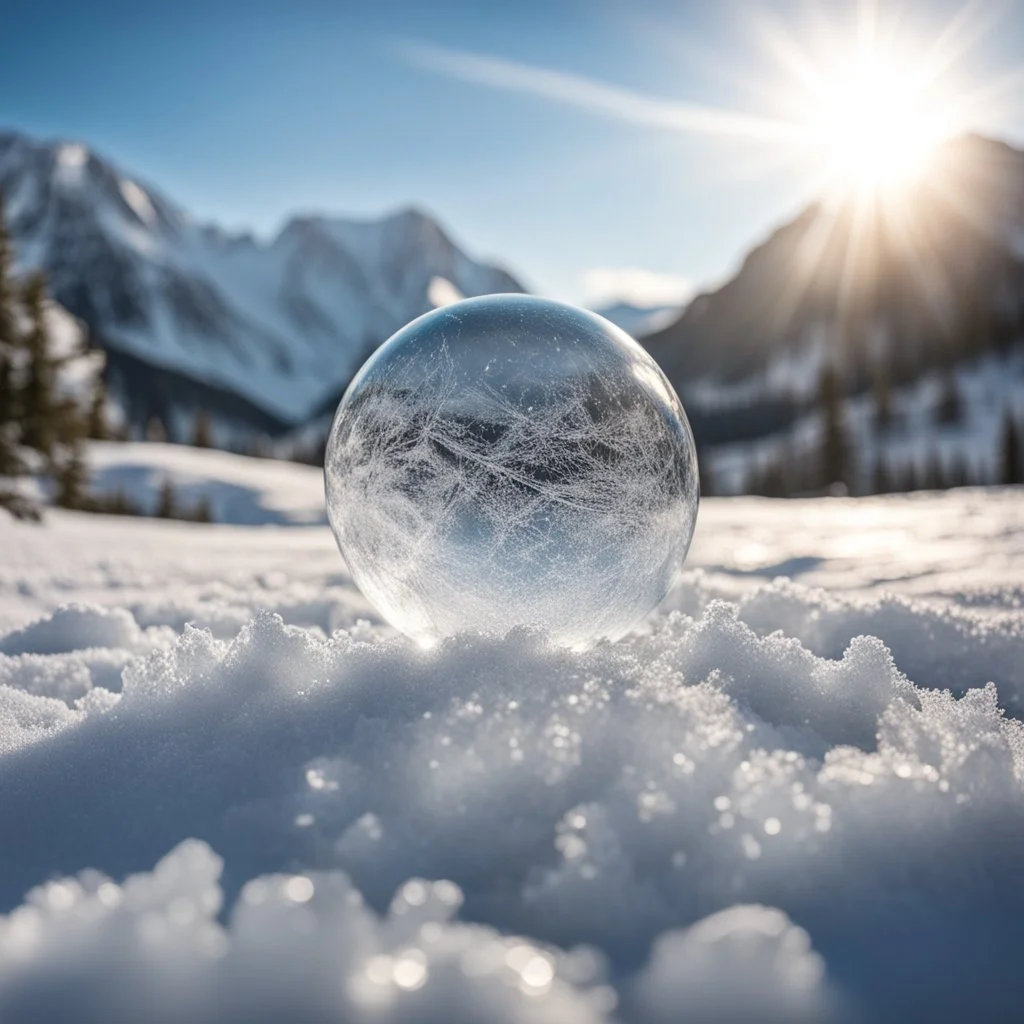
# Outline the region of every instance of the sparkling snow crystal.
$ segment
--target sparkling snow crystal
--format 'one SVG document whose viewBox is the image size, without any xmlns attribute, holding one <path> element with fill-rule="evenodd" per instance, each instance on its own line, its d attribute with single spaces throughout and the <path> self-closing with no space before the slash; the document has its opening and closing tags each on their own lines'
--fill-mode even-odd
<svg viewBox="0 0 1024 1024">
<path fill-rule="evenodd" d="M 664 598 L 685 557 L 694 528 L 698 491 L 694 444 L 682 407 L 660 369 L 632 339 L 598 316 L 552 301 L 511 294 L 470 300 L 429 313 L 394 335 L 365 365 L 342 400 L 327 446 L 326 477 L 330 521 L 357 583 L 393 625 L 419 640 L 431 640 L 465 629 L 502 629 L 514 624 L 543 626 L 560 639 L 579 644 L 600 636 L 618 637 Z"/>
</svg>

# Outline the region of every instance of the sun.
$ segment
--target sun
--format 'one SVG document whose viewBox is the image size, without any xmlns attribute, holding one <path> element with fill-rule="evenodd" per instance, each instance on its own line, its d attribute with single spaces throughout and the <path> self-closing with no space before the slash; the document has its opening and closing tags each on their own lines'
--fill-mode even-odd
<svg viewBox="0 0 1024 1024">
<path fill-rule="evenodd" d="M 871 53 L 859 55 L 837 75 L 823 80 L 815 93 L 806 126 L 812 144 L 819 150 L 826 177 L 838 188 L 872 192 L 910 184 L 927 172 L 931 160 L 941 143 L 955 133 L 957 127 L 943 98 L 937 94 L 908 57 L 898 63 Z"/>
<path fill-rule="evenodd" d="M 831 192 L 873 194 L 896 190 L 923 177 L 943 142 L 966 130 L 970 94 L 960 77 L 964 54 L 971 37 L 965 17 L 945 27 L 937 36 L 915 31 L 903 21 L 885 16 L 872 0 L 860 0 L 849 20 L 810 25 L 799 35 L 778 27 L 765 33 L 765 42 L 785 73 L 780 97 L 804 155 L 809 149 Z"/>
<path fill-rule="evenodd" d="M 826 174 L 836 184 L 863 190 L 877 190 L 911 183 L 925 173 L 937 148 L 954 130 L 949 118 L 944 116 L 940 102 L 919 87 L 917 77 L 911 71 L 876 58 L 860 58 L 846 74 L 824 84 L 814 113 L 808 125 L 812 140 L 820 147 Z"/>
</svg>

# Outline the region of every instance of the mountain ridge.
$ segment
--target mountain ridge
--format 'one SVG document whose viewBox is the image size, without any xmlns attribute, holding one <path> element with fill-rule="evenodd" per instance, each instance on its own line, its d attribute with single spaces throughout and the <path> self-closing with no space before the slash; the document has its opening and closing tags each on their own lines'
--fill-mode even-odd
<svg viewBox="0 0 1024 1024">
<path fill-rule="evenodd" d="M 938 153 L 933 173 L 888 210 L 881 202 L 870 208 L 813 201 L 747 251 L 738 269 L 717 288 L 699 293 L 673 322 L 641 339 L 683 393 L 694 380 L 731 384 L 767 370 L 772 359 L 823 347 L 842 370 L 855 377 L 877 351 L 897 341 L 915 349 L 914 355 L 928 359 L 929 335 L 954 332 L 967 295 L 990 293 L 989 310 L 1016 324 L 1024 306 L 1024 151 L 979 135 L 969 135 L 949 141 Z M 840 319 L 842 338 L 822 338 L 822 333 L 836 333 Z M 987 289 L 985 274 L 1000 277 Z"/>
<path fill-rule="evenodd" d="M 299 424 L 347 380 L 368 353 L 404 323 L 433 307 L 439 281 L 454 295 L 524 290 L 504 267 L 471 259 L 436 220 L 417 206 L 401 207 L 376 219 L 296 213 L 267 239 L 198 220 L 179 205 L 78 141 L 38 141 L 20 132 L 0 131 L 0 179 L 20 269 L 45 269 L 56 300 L 87 324 L 95 341 L 111 353 L 112 372 L 129 363 L 149 364 L 163 372 L 164 392 L 135 410 L 136 418 L 154 414 L 183 428 L 203 386 L 214 390 L 204 398 L 216 402 L 217 391 L 233 392 L 242 402 L 215 411 L 263 431 L 270 421 Z"/>
</svg>

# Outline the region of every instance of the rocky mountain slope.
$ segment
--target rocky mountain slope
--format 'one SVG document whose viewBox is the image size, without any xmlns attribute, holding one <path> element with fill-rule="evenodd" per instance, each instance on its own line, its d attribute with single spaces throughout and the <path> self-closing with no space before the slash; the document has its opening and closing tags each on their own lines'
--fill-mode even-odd
<svg viewBox="0 0 1024 1024">
<path fill-rule="evenodd" d="M 815 393 L 823 365 L 834 364 L 850 392 L 864 391 L 882 373 L 894 387 L 912 383 L 925 374 L 1015 343 L 1024 335 L 1024 153 L 1000 142 L 970 136 L 946 144 L 927 179 L 899 194 L 812 205 L 751 251 L 734 277 L 716 291 L 699 295 L 674 322 L 643 339 L 692 409 L 696 429 L 710 445 L 759 437 L 794 419 Z"/>
<path fill-rule="evenodd" d="M 198 222 L 171 200 L 77 142 L 40 142 L 18 133 L 0 133 L 0 184 L 21 269 L 45 268 L 56 300 L 87 323 L 95 340 L 108 351 L 114 380 L 136 423 L 158 414 L 172 430 L 184 431 L 195 407 L 211 409 L 225 428 L 272 432 L 305 420 L 345 383 L 365 355 L 408 320 L 454 297 L 523 289 L 505 270 L 467 257 L 432 217 L 411 207 L 374 221 L 314 216 L 294 217 L 269 241 Z"/>
</svg>

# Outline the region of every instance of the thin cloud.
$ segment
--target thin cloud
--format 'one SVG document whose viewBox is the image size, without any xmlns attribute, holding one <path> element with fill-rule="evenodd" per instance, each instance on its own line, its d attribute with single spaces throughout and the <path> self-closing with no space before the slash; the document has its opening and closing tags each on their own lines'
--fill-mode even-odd
<svg viewBox="0 0 1024 1024">
<path fill-rule="evenodd" d="M 662 273 L 639 267 L 597 267 L 585 271 L 581 277 L 582 289 L 591 305 L 609 305 L 615 302 L 627 302 L 642 308 L 681 305 L 691 297 L 695 290 L 694 281 L 684 276 Z"/>
<path fill-rule="evenodd" d="M 574 106 L 618 120 L 674 131 L 736 136 L 762 140 L 792 138 L 800 130 L 787 122 L 650 96 L 572 73 L 533 66 L 493 56 L 472 53 L 416 41 L 400 41 L 400 49 L 406 59 L 417 66 L 449 78 L 535 96 Z"/>
</svg>

